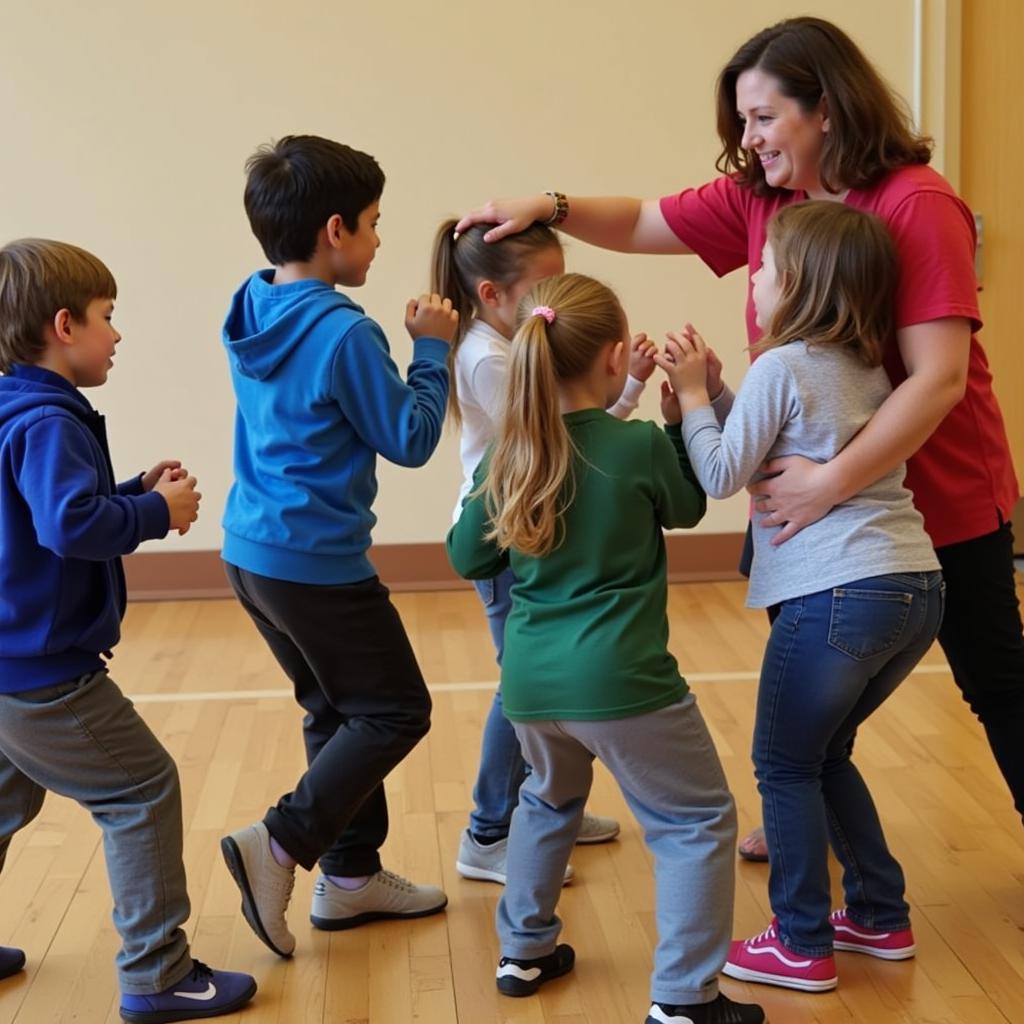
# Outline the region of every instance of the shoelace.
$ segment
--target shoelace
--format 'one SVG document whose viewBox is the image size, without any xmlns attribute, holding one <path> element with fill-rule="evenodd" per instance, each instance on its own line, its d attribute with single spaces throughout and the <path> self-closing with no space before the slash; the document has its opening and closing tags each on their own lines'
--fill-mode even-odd
<svg viewBox="0 0 1024 1024">
<path fill-rule="evenodd" d="M 193 968 L 188 976 L 189 980 L 198 983 L 204 981 L 209 981 L 213 976 L 213 970 L 204 963 L 193 958 Z"/>
<path fill-rule="evenodd" d="M 754 945 L 767 940 L 777 940 L 777 934 L 774 921 L 766 930 L 759 935 L 747 941 L 747 945 Z"/>
<path fill-rule="evenodd" d="M 380 873 L 381 879 L 384 883 L 398 889 L 408 892 L 412 892 L 416 890 L 416 885 L 403 877 L 392 872 L 386 869 L 381 869 Z"/>
</svg>

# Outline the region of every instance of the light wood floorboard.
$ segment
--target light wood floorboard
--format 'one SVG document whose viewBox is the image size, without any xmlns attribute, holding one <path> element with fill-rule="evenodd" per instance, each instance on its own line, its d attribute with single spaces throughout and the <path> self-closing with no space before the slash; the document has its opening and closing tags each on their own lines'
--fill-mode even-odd
<svg viewBox="0 0 1024 1024">
<path fill-rule="evenodd" d="M 395 595 L 434 697 L 433 731 L 388 780 L 393 829 L 384 852 L 387 866 L 418 881 L 442 884 L 451 898 L 446 914 L 414 922 L 382 923 L 332 935 L 315 931 L 306 921 L 314 876 L 300 872 L 289 920 L 299 940 L 295 959 L 279 961 L 255 939 L 239 915 L 237 891 L 219 857 L 219 836 L 259 817 L 302 772 L 301 711 L 283 692 L 287 684 L 238 606 L 228 601 L 133 604 L 111 672 L 179 763 L 183 789 L 186 860 L 194 912 L 188 926 L 196 955 L 212 964 L 255 973 L 261 990 L 250 1008 L 224 1021 L 246 1024 L 623 1024 L 642 1021 L 648 1004 L 648 976 L 655 937 L 651 859 L 612 779 L 598 767 L 591 808 L 620 818 L 624 831 L 617 842 L 575 851 L 578 882 L 566 889 L 559 910 L 578 957 L 576 971 L 528 1000 L 498 998 L 492 981 L 498 951 L 492 920 L 499 887 L 459 879 L 453 865 L 470 804 L 481 730 L 496 673 L 490 640 L 476 597 L 470 592 Z M 892 847 L 905 866 L 919 952 L 914 962 L 892 964 L 839 953 L 840 988 L 829 995 L 804 995 L 724 981 L 723 988 L 737 998 L 762 1001 L 773 1024 L 1017 1024 L 1024 1021 L 1024 835 L 977 723 L 960 699 L 939 652 L 935 650 L 861 733 L 856 757 L 875 794 Z M 39 818 L 14 840 L 0 883 L 0 943 L 17 943 L 29 953 L 28 971 L 0 984 L 0 1024 L 117 1023 L 116 946 L 99 831 L 78 806 L 50 795 Z M 767 629 L 763 614 L 744 610 L 741 583 L 676 585 L 669 593 L 672 646 L 701 703 L 738 801 L 741 831 L 757 823 L 760 809 L 748 757 L 757 671 Z M 760 932 L 769 918 L 764 867 L 738 865 L 735 935 Z"/>
</svg>

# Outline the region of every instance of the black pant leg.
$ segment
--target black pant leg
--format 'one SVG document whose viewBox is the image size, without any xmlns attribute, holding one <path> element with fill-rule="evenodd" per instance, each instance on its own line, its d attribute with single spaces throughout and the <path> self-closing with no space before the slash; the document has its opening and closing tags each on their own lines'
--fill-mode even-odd
<svg viewBox="0 0 1024 1024">
<path fill-rule="evenodd" d="M 1024 629 L 1015 587 L 1013 559 L 1013 539 L 1009 523 L 983 537 L 937 549 L 947 586 L 946 612 L 939 639 L 963 696 L 984 727 L 996 761 L 1010 789 L 1018 812 L 1024 817 Z"/>
<path fill-rule="evenodd" d="M 269 831 L 298 862 L 310 869 L 319 858 L 324 872 L 342 875 L 371 874 L 380 868 L 378 849 L 387 836 L 388 818 L 382 780 L 429 730 L 430 698 L 402 624 L 385 588 L 376 578 L 342 586 L 320 586 L 275 580 L 229 567 L 229 576 L 247 610 L 295 686 L 297 700 L 306 711 L 304 733 L 309 767 L 292 792 L 284 795 L 264 819 Z"/>
</svg>

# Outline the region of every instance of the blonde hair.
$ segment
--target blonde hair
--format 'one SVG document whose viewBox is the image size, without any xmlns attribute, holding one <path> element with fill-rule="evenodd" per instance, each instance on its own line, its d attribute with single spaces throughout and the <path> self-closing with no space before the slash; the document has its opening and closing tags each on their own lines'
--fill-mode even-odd
<svg viewBox="0 0 1024 1024">
<path fill-rule="evenodd" d="M 536 221 L 523 231 L 494 242 L 485 242 L 482 237 L 493 225 L 475 225 L 455 238 L 456 219 L 448 219 L 441 224 L 435 237 L 431 262 L 431 291 L 449 298 L 459 315 L 457 331 L 448 353 L 449 381 L 448 412 L 455 425 L 462 423 L 456 383 L 455 361 L 458 350 L 477 310 L 476 288 L 482 280 L 490 280 L 503 286 L 512 285 L 525 274 L 527 261 L 538 253 L 552 250 L 563 251 L 560 241 L 554 230 Z"/>
<path fill-rule="evenodd" d="M 898 270 L 895 246 L 885 225 L 875 216 L 837 202 L 816 199 L 783 207 L 768 224 L 767 239 L 772 248 L 780 294 L 763 339 L 750 348 L 757 353 L 800 339 L 810 345 L 842 345 L 868 367 L 881 365 L 885 348 L 895 334 L 894 304 Z"/>
<path fill-rule="evenodd" d="M 94 255 L 74 245 L 45 239 L 26 238 L 10 242 L 0 250 L 0 373 L 9 373 L 15 364 L 36 364 L 44 353 L 43 328 L 62 309 L 67 309 L 78 322 L 84 319 L 89 303 L 96 299 L 115 299 L 117 294 L 116 283 L 108 268 Z"/>
<path fill-rule="evenodd" d="M 622 340 L 625 330 L 625 317 L 617 298 L 607 286 L 580 274 L 565 274 L 542 280 L 523 298 L 517 312 L 517 328 L 511 347 L 506 384 L 505 411 L 482 488 L 491 525 L 487 539 L 496 541 L 501 549 L 513 548 L 524 554 L 540 558 L 561 544 L 561 518 L 574 497 L 573 461 L 576 451 L 561 415 L 559 385 L 588 373 L 605 344 Z M 554 310 L 553 322 L 531 312 L 538 306 Z"/>
</svg>

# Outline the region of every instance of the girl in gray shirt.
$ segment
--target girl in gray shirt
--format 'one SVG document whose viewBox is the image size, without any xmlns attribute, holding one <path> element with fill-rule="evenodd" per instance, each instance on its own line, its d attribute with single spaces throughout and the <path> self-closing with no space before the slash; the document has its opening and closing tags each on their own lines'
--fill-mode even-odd
<svg viewBox="0 0 1024 1024">
<path fill-rule="evenodd" d="M 777 610 L 762 667 L 752 752 L 762 801 L 770 864 L 769 895 L 775 917 L 763 934 L 733 943 L 724 972 L 736 979 L 821 992 L 836 987 L 835 947 L 891 960 L 910 958 L 915 950 L 901 868 L 887 848 L 874 803 L 850 755 L 857 727 L 896 689 L 932 643 L 942 618 L 943 588 L 938 561 L 904 482 L 902 465 L 781 545 L 770 543 L 775 529 L 753 524 L 754 552 L 747 604 Z M 894 337 L 893 296 L 898 268 L 892 242 L 880 220 L 840 202 L 816 201 L 787 206 L 773 218 L 752 290 L 758 325 L 765 331 L 738 396 L 725 391 L 712 404 L 707 393 L 707 347 L 692 326 L 671 334 L 659 363 L 669 376 L 662 402 L 665 419 L 679 421 L 696 475 L 710 496 L 724 498 L 748 485 L 768 458 L 798 454 L 822 463 L 830 461 L 872 416 L 891 390 L 881 363 L 884 346 Z M 831 910 L 827 858 L 829 841 L 843 868 L 844 907 Z"/>
</svg>

